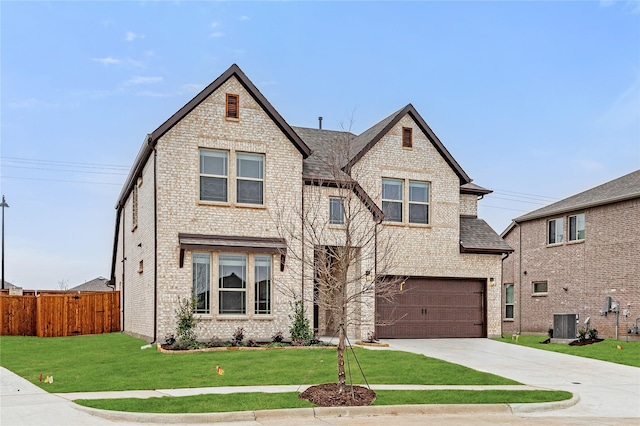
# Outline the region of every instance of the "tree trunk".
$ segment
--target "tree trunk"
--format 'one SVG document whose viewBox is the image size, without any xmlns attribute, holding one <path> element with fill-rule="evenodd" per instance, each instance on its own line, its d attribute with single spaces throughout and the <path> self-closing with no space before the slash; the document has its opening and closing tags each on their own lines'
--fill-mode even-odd
<svg viewBox="0 0 640 426">
<path fill-rule="evenodd" d="M 345 331 L 342 322 L 339 327 L 338 342 L 337 350 L 338 372 L 338 377 L 339 393 L 344 393 L 346 389 L 346 377 L 344 361 L 345 339 Z"/>
</svg>

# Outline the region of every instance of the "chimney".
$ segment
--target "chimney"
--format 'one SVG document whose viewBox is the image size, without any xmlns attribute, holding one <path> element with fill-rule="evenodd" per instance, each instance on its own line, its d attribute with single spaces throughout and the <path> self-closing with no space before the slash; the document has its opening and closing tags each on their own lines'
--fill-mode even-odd
<svg viewBox="0 0 640 426">
<path fill-rule="evenodd" d="M 321 115 L 319 118 L 318 116 L 319 126 L 320 131 L 322 128 L 322 122 L 323 118 Z"/>
</svg>

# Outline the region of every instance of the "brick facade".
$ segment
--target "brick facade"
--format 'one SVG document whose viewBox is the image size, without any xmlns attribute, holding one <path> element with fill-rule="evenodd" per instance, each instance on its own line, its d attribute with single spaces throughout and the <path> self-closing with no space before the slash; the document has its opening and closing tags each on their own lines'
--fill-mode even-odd
<svg viewBox="0 0 640 426">
<path fill-rule="evenodd" d="M 503 283 L 514 283 L 515 297 L 514 320 L 503 319 L 503 333 L 546 333 L 553 325 L 553 315 L 557 313 L 579 314 L 580 328 L 589 317 L 591 326 L 597 329 L 601 337 L 613 338 L 616 334 L 616 315 L 610 311 L 606 316 L 601 314 L 605 304 L 605 296 L 620 304 L 618 335 L 622 339 L 630 326 L 640 314 L 640 241 L 633 231 L 640 222 L 640 199 L 633 199 L 518 223 L 504 238 L 516 250 L 503 263 Z M 585 214 L 585 236 L 584 240 L 554 244 L 547 244 L 547 219 L 562 218 L 565 232 L 568 228 L 567 217 L 581 213 Z M 547 294 L 533 294 L 533 282 L 547 282 Z M 628 310 L 628 317 L 623 316 L 623 310 Z"/>
</svg>

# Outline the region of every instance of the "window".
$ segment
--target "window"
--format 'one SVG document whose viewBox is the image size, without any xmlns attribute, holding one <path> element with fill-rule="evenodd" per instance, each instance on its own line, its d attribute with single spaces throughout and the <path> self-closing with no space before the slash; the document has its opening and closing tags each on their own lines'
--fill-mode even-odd
<svg viewBox="0 0 640 426">
<path fill-rule="evenodd" d="M 255 270 L 254 274 L 255 286 L 255 314 L 271 314 L 271 256 L 255 256 Z"/>
<path fill-rule="evenodd" d="M 246 256 L 233 254 L 219 254 L 219 314 L 246 314 Z"/>
<path fill-rule="evenodd" d="M 228 153 L 223 151 L 208 150 L 200 149 L 200 200 L 208 201 L 228 202 L 227 194 L 228 178 Z"/>
<path fill-rule="evenodd" d="M 548 220 L 548 244 L 562 243 L 564 238 L 563 223 L 563 218 Z"/>
<path fill-rule="evenodd" d="M 330 205 L 330 212 L 329 223 L 333 224 L 344 225 L 344 211 L 343 200 L 340 198 L 336 198 L 332 197 L 329 199 Z"/>
<path fill-rule="evenodd" d="M 209 253 L 193 253 L 193 266 L 192 270 L 193 278 L 193 298 L 195 302 L 194 312 L 202 314 L 210 314 L 210 259 L 211 257 Z"/>
<path fill-rule="evenodd" d="M 429 224 L 429 183 L 425 182 L 409 181 L 409 222 L 412 223 Z"/>
<path fill-rule="evenodd" d="M 263 204 L 263 192 L 264 160 L 264 155 L 258 154 L 237 153 L 237 202 L 249 204 Z"/>
<path fill-rule="evenodd" d="M 514 284 L 505 284 L 505 319 L 514 319 Z"/>
<path fill-rule="evenodd" d="M 403 220 L 402 210 L 403 200 L 403 181 L 395 179 L 382 179 L 382 208 L 386 221 L 397 222 L 402 222 Z"/>
<path fill-rule="evenodd" d="M 541 282 L 533 282 L 533 293 L 536 294 L 546 294 L 548 289 L 548 284 L 545 280 Z"/>
<path fill-rule="evenodd" d="M 585 214 L 577 214 L 579 215 L 569 216 L 569 241 L 584 240 L 585 236 Z"/>
<path fill-rule="evenodd" d="M 226 118 L 239 118 L 239 95 L 235 94 L 226 94 Z"/>
<path fill-rule="evenodd" d="M 404 127 L 402 129 L 402 147 L 405 148 L 412 148 L 412 128 Z"/>
</svg>

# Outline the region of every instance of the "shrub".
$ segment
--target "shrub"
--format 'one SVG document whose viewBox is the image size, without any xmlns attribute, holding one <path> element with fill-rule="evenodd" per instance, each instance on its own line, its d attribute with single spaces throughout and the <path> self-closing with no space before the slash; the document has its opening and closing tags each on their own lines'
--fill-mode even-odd
<svg viewBox="0 0 640 426">
<path fill-rule="evenodd" d="M 598 333 L 597 329 L 594 328 L 590 328 L 588 332 L 588 338 L 594 340 L 598 338 Z"/>
<path fill-rule="evenodd" d="M 251 338 L 250 337 L 247 341 L 247 346 L 250 347 L 257 347 L 258 345 L 258 344 L 255 339 Z"/>
<path fill-rule="evenodd" d="M 554 330 L 553 328 L 549 328 L 548 331 L 548 336 L 550 339 L 553 338 Z"/>
<path fill-rule="evenodd" d="M 225 346 L 225 342 L 224 342 L 215 336 L 213 336 L 208 343 L 208 347 L 214 348 L 215 347 L 221 347 Z"/>
<path fill-rule="evenodd" d="M 584 328 L 580 328 L 578 331 L 578 341 L 582 342 L 586 340 L 587 330 Z"/>
<path fill-rule="evenodd" d="M 272 338 L 272 342 L 277 343 L 282 343 L 284 339 L 282 331 L 279 331 L 273 335 Z"/>
<path fill-rule="evenodd" d="M 295 300 L 294 303 L 290 305 L 293 310 L 293 314 L 288 316 L 292 323 L 290 330 L 292 345 L 309 345 L 312 338 L 312 334 L 309 321 L 305 314 L 304 304 L 302 300 Z"/>
<path fill-rule="evenodd" d="M 243 340 L 244 340 L 244 330 L 242 327 L 238 327 L 233 334 L 231 342 L 232 346 L 239 346 L 241 345 Z"/>
<path fill-rule="evenodd" d="M 194 311 L 195 305 L 191 299 L 187 298 L 180 298 L 176 312 L 176 341 L 174 345 L 178 345 L 182 348 L 189 348 L 191 349 L 199 346 L 196 340 L 197 336 L 195 329 L 197 321 L 194 315 Z"/>
</svg>

